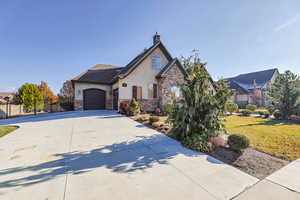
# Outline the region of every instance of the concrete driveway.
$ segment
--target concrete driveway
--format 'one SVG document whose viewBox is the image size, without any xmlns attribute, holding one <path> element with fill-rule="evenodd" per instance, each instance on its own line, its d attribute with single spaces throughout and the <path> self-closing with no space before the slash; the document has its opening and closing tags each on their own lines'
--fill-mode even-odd
<svg viewBox="0 0 300 200">
<path fill-rule="evenodd" d="M 82 200 L 100 199 L 112 200 L 170 199 L 174 200 L 191 199 L 203 199 L 207 200 L 222 199 L 231 199 L 259 181 L 257 179 L 202 153 L 195 152 L 182 147 L 177 141 L 171 139 L 128 118 L 111 111 L 81 111 L 75 112 L 48 114 L 32 117 L 26 117 L 0 121 L 0 125 L 17 124 L 21 127 L 12 133 L 0 138 L 0 200 L 12 199 L 49 200 L 55 199 Z"/>
</svg>

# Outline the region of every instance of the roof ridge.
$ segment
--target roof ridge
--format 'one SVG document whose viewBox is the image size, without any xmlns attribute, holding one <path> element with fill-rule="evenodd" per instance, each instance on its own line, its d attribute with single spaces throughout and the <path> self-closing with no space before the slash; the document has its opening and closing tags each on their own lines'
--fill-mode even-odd
<svg viewBox="0 0 300 200">
<path fill-rule="evenodd" d="M 251 74 L 265 72 L 267 71 L 278 70 L 278 68 L 271 68 L 273 69 L 262 70 L 253 72 L 245 73 L 240 74 L 234 77 L 230 77 L 233 78 L 238 77 L 238 76 Z"/>
</svg>

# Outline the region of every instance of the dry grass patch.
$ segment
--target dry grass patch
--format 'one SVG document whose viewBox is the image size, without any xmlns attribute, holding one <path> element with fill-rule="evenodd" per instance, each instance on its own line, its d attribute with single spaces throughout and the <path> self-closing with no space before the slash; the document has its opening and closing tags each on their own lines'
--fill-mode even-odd
<svg viewBox="0 0 300 200">
<path fill-rule="evenodd" d="M 17 129 L 19 127 L 15 126 L 0 126 L 0 137 L 1 137 Z"/>
<path fill-rule="evenodd" d="M 250 139 L 252 147 L 270 154 L 290 160 L 294 160 L 300 157 L 300 125 L 291 123 L 289 122 L 258 118 L 234 116 L 226 117 L 225 127 L 230 134 L 235 133 L 246 135 Z"/>
</svg>

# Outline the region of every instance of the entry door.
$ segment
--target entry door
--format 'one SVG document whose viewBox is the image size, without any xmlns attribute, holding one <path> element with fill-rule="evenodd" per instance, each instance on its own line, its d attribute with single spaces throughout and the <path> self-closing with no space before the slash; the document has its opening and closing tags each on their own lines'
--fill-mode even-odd
<svg viewBox="0 0 300 200">
<path fill-rule="evenodd" d="M 113 108 L 114 110 L 118 110 L 118 105 L 119 93 L 118 88 L 117 88 L 113 90 Z"/>
</svg>

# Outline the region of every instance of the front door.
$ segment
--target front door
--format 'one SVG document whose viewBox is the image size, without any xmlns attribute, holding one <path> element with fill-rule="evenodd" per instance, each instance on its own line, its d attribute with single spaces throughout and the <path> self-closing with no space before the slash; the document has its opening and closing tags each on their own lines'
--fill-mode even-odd
<svg viewBox="0 0 300 200">
<path fill-rule="evenodd" d="M 118 88 L 117 88 L 113 90 L 113 108 L 114 110 L 118 110 L 118 103 L 119 95 Z"/>
</svg>

